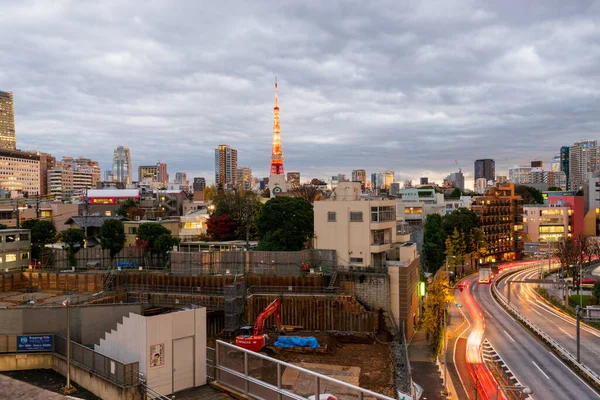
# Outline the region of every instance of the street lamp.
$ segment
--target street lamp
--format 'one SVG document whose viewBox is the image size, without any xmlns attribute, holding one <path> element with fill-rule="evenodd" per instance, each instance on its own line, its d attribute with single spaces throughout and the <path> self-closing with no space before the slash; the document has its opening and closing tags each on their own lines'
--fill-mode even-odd
<svg viewBox="0 0 600 400">
<path fill-rule="evenodd" d="M 523 399 L 523 395 L 528 395 L 533 394 L 533 390 L 529 387 L 525 386 L 504 386 L 497 384 L 496 393 L 496 399 L 498 400 L 500 399 L 499 394 L 501 388 L 504 391 L 518 392 L 519 394 L 519 399 Z"/>
<path fill-rule="evenodd" d="M 71 362 L 70 351 L 70 302 L 72 301 L 68 298 L 62 302 L 62 306 L 66 307 L 67 315 L 67 327 L 66 352 L 67 364 L 66 385 L 64 388 L 64 394 L 70 394 L 75 392 L 75 388 L 71 386 L 70 377 L 70 366 Z"/>
<path fill-rule="evenodd" d="M 443 346 L 444 348 L 443 353 L 444 375 L 444 389 L 445 393 L 448 393 L 447 378 L 447 365 L 446 361 L 447 345 L 447 320 L 446 322 L 447 316 L 447 305 L 444 306 L 443 321 Z M 445 268 L 446 276 L 448 280 L 448 286 L 450 286 L 449 267 L 449 258 L 458 258 L 455 256 L 448 256 L 447 254 L 446 260 L 446 264 Z"/>
</svg>

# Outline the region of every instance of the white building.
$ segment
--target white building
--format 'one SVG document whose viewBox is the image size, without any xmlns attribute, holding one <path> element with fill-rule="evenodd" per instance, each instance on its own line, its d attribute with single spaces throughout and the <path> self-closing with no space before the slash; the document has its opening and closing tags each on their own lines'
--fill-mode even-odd
<svg viewBox="0 0 600 400">
<path fill-rule="evenodd" d="M 23 152 L 14 150 L 0 149 L 0 189 L 4 189 L 10 191 L 16 190 L 26 192 L 31 196 L 38 196 L 40 193 L 40 156 L 36 154 Z"/>
</svg>

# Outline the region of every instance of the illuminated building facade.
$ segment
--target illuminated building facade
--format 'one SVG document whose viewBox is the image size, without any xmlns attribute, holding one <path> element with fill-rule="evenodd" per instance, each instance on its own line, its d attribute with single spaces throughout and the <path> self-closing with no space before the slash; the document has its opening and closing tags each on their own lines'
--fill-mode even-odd
<svg viewBox="0 0 600 400">
<path fill-rule="evenodd" d="M 233 149 L 228 145 L 219 145 L 217 149 L 215 149 L 215 183 L 218 187 L 220 185 L 223 189 L 230 190 L 234 189 L 236 186 L 238 163 L 238 159 L 237 150 Z"/>
<path fill-rule="evenodd" d="M 289 188 L 292 189 L 300 187 L 301 183 L 300 185 L 301 176 L 300 172 L 295 171 L 291 171 L 287 173 L 287 180 Z"/>
<path fill-rule="evenodd" d="M 130 152 L 128 148 L 123 146 L 117 146 L 114 151 L 112 168 L 113 174 L 113 180 L 117 182 L 121 182 L 127 185 L 132 183 L 132 169 Z"/>
<path fill-rule="evenodd" d="M 0 149 L 0 187 L 8 191 L 15 190 L 21 191 L 31 196 L 36 196 L 40 195 L 40 158 L 39 154 L 22 152 L 14 150 Z"/>
<path fill-rule="evenodd" d="M 14 113 L 14 109 L 13 96 L 12 92 L 6 92 L 0 91 L 0 148 L 11 150 L 16 150 L 16 137 Z"/>
<path fill-rule="evenodd" d="M 477 215 L 486 239 L 488 252 L 487 261 L 513 260 L 520 258 L 523 248 L 523 199 L 515 193 L 515 186 L 512 182 L 490 188 L 484 196 L 474 197 L 470 208 Z"/>
</svg>

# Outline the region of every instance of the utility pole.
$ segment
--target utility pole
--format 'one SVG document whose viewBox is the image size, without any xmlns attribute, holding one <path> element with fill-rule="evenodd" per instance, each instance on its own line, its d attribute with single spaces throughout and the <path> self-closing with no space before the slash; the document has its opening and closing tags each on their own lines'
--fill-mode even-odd
<svg viewBox="0 0 600 400">
<path fill-rule="evenodd" d="M 581 306 L 577 305 L 576 308 L 576 338 L 577 348 L 576 355 L 577 361 L 579 364 L 580 360 L 580 330 L 581 310 L 582 310 Z"/>
</svg>

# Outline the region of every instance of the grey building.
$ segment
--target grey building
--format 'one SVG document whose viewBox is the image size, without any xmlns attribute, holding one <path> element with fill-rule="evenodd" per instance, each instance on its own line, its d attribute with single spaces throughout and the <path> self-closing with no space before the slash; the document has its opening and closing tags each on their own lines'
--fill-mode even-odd
<svg viewBox="0 0 600 400">
<path fill-rule="evenodd" d="M 112 169 L 113 175 L 113 180 L 127 184 L 132 184 L 132 169 L 130 153 L 128 147 L 119 146 L 114 149 Z"/>
<path fill-rule="evenodd" d="M 195 192 L 198 191 L 202 191 L 205 189 L 206 185 L 206 181 L 204 177 L 197 177 L 193 178 L 193 189 Z"/>
<path fill-rule="evenodd" d="M 492 159 L 480 159 L 475 161 L 474 166 L 474 178 L 475 180 L 484 178 L 486 182 L 491 181 L 495 181 L 495 161 Z"/>
<path fill-rule="evenodd" d="M 0 231 L 0 265 L 3 271 L 16 271 L 28 266 L 30 262 L 31 243 L 30 230 L 22 229 L 4 229 Z"/>
</svg>

